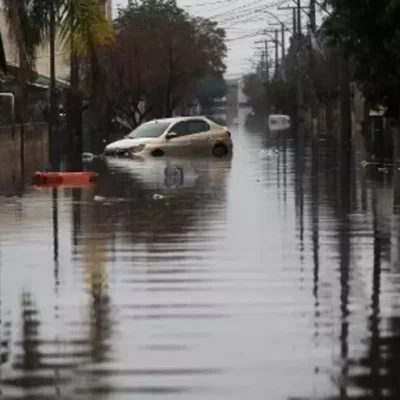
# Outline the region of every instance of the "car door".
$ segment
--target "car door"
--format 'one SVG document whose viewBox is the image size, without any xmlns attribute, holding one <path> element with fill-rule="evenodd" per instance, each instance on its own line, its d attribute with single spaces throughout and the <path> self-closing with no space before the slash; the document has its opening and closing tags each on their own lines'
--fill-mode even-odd
<svg viewBox="0 0 400 400">
<path fill-rule="evenodd" d="M 167 139 L 166 149 L 168 155 L 176 155 L 183 154 L 188 151 L 190 146 L 190 142 L 188 137 L 189 129 L 187 121 L 180 121 L 175 124 L 170 128 L 168 132 L 170 133 L 172 132 L 177 134 L 177 136 L 173 138 Z"/>
<path fill-rule="evenodd" d="M 188 129 L 189 145 L 192 153 L 196 154 L 200 153 L 204 154 L 211 146 L 211 128 L 209 124 L 205 120 L 201 119 L 192 119 L 187 121 L 188 125 Z"/>
</svg>

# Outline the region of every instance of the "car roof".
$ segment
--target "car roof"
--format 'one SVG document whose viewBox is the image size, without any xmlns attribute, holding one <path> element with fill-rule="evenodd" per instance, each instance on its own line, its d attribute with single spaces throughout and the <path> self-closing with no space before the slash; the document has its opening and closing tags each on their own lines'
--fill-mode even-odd
<svg viewBox="0 0 400 400">
<path fill-rule="evenodd" d="M 272 114 L 268 117 L 271 118 L 290 118 L 290 116 L 282 114 Z"/>
<path fill-rule="evenodd" d="M 202 119 L 208 121 L 210 121 L 204 116 L 199 115 L 197 116 L 180 116 L 168 118 L 156 119 L 151 120 L 145 123 L 166 123 L 170 124 L 179 122 L 184 121 L 188 121 L 198 119 Z"/>
</svg>

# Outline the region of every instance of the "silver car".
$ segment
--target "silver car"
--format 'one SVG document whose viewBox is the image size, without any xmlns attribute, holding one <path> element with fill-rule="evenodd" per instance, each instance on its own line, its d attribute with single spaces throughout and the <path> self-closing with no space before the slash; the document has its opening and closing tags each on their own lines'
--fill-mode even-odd
<svg viewBox="0 0 400 400">
<path fill-rule="evenodd" d="M 104 154 L 108 156 L 131 157 L 140 157 L 153 156 L 155 157 L 191 154 L 213 155 L 217 157 L 222 157 L 231 153 L 233 145 L 232 146 L 231 134 L 227 128 L 218 124 L 203 116 L 190 117 L 176 117 L 149 121 L 139 126 L 130 133 L 124 138 L 109 144 L 105 147 Z"/>
</svg>

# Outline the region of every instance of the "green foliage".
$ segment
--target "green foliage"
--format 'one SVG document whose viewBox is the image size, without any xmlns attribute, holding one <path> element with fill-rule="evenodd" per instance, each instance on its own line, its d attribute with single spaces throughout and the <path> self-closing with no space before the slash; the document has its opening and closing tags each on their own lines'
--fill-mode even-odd
<svg viewBox="0 0 400 400">
<path fill-rule="evenodd" d="M 67 52 L 71 50 L 78 55 L 86 55 L 91 48 L 109 43 L 113 40 L 113 30 L 100 9 L 98 0 L 3 0 L 5 13 L 9 26 L 9 36 L 21 61 L 21 68 L 34 69 L 38 48 L 49 39 L 50 16 L 52 7 L 55 15 L 56 29 L 58 36 L 65 45 Z"/>
<path fill-rule="evenodd" d="M 294 111 L 297 99 L 297 80 L 300 73 L 303 83 L 304 105 L 311 105 L 315 95 L 312 79 L 309 73 L 309 54 L 304 37 L 299 40 L 292 41 L 283 64 L 279 65 L 279 69 L 275 75 L 265 84 L 258 74 L 250 74 L 244 77 L 244 93 L 249 99 L 249 103 L 256 113 L 265 113 L 271 109 L 280 112 L 290 114 Z"/>
<path fill-rule="evenodd" d="M 346 56 L 351 57 L 354 69 L 354 78 L 359 84 L 364 94 L 370 102 L 383 104 L 389 106 L 389 114 L 398 115 L 399 107 L 400 79 L 400 27 L 398 23 L 400 16 L 400 0 L 328 0 L 329 4 L 332 8 L 332 13 L 325 23 L 325 30 L 331 42 L 342 46 Z"/>
<path fill-rule="evenodd" d="M 295 82 L 291 79 L 283 79 L 282 77 L 278 77 L 267 84 L 266 89 L 267 96 L 270 100 L 270 104 L 274 109 L 278 113 L 291 114 L 294 104 L 296 97 L 296 87 Z"/>
<path fill-rule="evenodd" d="M 256 113 L 264 113 L 266 109 L 266 104 L 265 87 L 263 81 L 259 75 L 255 73 L 251 73 L 253 74 L 248 74 L 243 77 L 244 82 L 243 91 L 244 95 L 248 98 L 248 103 L 253 109 Z"/>
<path fill-rule="evenodd" d="M 195 95 L 199 101 L 202 108 L 206 108 L 212 106 L 214 99 L 224 97 L 227 93 L 227 86 L 226 82 L 221 74 L 216 74 L 212 75 L 208 75 L 202 78 L 200 78 L 197 84 Z"/>
<path fill-rule="evenodd" d="M 119 15 L 114 25 L 116 33 L 116 44 L 103 54 L 102 62 L 108 100 L 123 118 L 128 119 L 132 125 L 139 123 L 145 115 L 150 114 L 155 118 L 171 116 L 174 109 L 184 101 L 191 99 L 199 88 L 198 82 L 204 78 L 221 76 L 225 70 L 224 60 L 227 52 L 224 39 L 226 34 L 215 22 L 205 18 L 197 18 L 190 15 L 178 6 L 175 0 L 145 0 L 128 2 L 127 7 L 119 10 Z M 203 91 L 202 95 L 208 98 L 209 94 Z"/>
<path fill-rule="evenodd" d="M 99 5 L 99 0 L 57 0 L 59 3 L 59 8 L 57 9 L 58 17 L 59 36 L 66 48 L 68 52 L 72 51 L 76 56 L 85 56 L 91 54 L 99 47 L 114 43 L 114 32 L 112 26 L 107 20 Z"/>
</svg>

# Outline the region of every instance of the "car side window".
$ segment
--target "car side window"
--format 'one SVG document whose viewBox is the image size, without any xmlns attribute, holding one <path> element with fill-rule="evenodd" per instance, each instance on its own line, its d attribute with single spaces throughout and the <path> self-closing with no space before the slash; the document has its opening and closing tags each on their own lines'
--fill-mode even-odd
<svg viewBox="0 0 400 400">
<path fill-rule="evenodd" d="M 188 134 L 188 127 L 186 121 L 182 121 L 177 123 L 169 130 L 169 132 L 173 132 L 177 134 L 179 136 L 183 136 Z"/>
<path fill-rule="evenodd" d="M 202 120 L 190 120 L 192 121 L 188 121 L 188 134 L 194 134 L 204 132 L 206 132 L 210 130 L 210 126 L 209 125 L 206 121 Z"/>
</svg>

